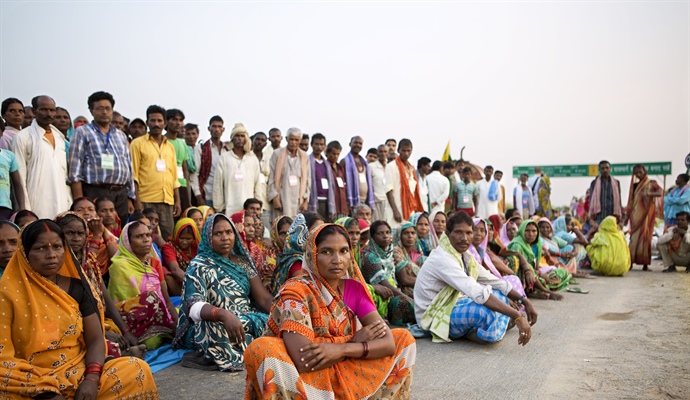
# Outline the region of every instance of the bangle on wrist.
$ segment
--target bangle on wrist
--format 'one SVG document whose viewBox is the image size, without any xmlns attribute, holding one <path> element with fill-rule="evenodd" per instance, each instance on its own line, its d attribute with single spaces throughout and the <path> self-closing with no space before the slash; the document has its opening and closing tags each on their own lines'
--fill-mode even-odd
<svg viewBox="0 0 690 400">
<path fill-rule="evenodd" d="M 515 322 L 513 323 L 518 323 L 516 322 L 522 318 L 522 315 L 521 315 L 513 321 Z"/>
<path fill-rule="evenodd" d="M 367 342 L 365 340 L 363 343 L 362 341 L 363 347 L 363 352 L 361 357 L 359 358 L 365 358 L 368 356 L 369 352 L 369 347 Z"/>
<path fill-rule="evenodd" d="M 216 307 L 212 310 L 211 314 L 212 320 L 217 322 L 218 320 L 218 316 L 222 309 L 218 307 Z"/>
</svg>

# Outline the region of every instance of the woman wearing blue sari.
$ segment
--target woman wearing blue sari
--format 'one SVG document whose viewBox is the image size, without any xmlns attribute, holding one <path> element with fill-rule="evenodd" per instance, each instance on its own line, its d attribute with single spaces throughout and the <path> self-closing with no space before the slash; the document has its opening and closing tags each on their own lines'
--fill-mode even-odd
<svg viewBox="0 0 690 400">
<path fill-rule="evenodd" d="M 253 339 L 262 335 L 266 325 L 273 297 L 264 287 L 259 277 L 253 260 L 242 241 L 236 228 L 224 214 L 213 214 L 205 223 L 197 255 L 190 263 L 186 271 L 177 333 L 173 345 L 198 351 L 183 358 L 183 366 L 208 370 L 235 371 L 244 370 L 243 354 L 246 347 Z"/>
</svg>

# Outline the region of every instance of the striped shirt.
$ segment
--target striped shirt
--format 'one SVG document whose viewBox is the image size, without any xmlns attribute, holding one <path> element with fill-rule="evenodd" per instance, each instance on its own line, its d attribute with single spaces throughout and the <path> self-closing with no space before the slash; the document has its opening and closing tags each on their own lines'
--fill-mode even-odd
<svg viewBox="0 0 690 400">
<path fill-rule="evenodd" d="M 132 163 L 129 148 L 129 144 L 124 133 L 112 126 L 107 134 L 104 134 L 93 123 L 80 126 L 70 139 L 68 183 L 82 182 L 86 184 L 97 185 L 118 185 L 125 186 L 128 191 L 128 197 L 135 198 L 134 184 L 132 170 Z"/>
<path fill-rule="evenodd" d="M 479 191 L 477 186 L 472 182 L 465 184 L 464 181 L 459 181 L 461 182 L 456 183 L 453 190 L 456 197 L 456 209 L 463 208 L 474 208 L 474 203 L 473 201 L 474 197 L 479 196 Z"/>
</svg>

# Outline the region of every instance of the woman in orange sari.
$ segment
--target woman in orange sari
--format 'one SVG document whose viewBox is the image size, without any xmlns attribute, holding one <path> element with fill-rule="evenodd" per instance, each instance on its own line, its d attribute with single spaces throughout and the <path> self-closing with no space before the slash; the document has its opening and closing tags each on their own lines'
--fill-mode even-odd
<svg viewBox="0 0 690 400">
<path fill-rule="evenodd" d="M 245 399 L 339 399 L 386 398 L 409 399 L 416 352 L 416 343 L 410 333 L 403 329 L 389 329 L 378 313 L 355 262 L 349 237 L 343 226 L 327 224 L 315 228 L 307 241 L 303 265 L 303 274 L 286 282 L 274 300 L 265 336 L 254 340 L 247 348 L 244 355 L 247 371 Z"/>
<path fill-rule="evenodd" d="M 634 165 L 626 213 L 627 217 L 630 223 L 630 236 L 629 247 L 632 264 L 638 264 L 643 265 L 643 270 L 648 270 L 648 265 L 651 264 L 651 246 L 654 226 L 657 215 L 663 218 L 663 204 L 661 198 L 663 192 L 659 185 L 655 181 L 648 178 L 646 168 L 640 164 Z"/>
<path fill-rule="evenodd" d="M 17 251 L 10 261 L 0 282 L 0 302 L 3 308 L 0 317 L 0 376 L 0 397 L 15 399 L 29 399 L 33 398 L 62 400 L 75 398 L 85 400 L 106 399 L 158 399 L 158 392 L 149 366 L 142 360 L 127 357 L 107 358 L 103 329 L 103 315 L 97 305 L 92 288 L 73 260 L 62 230 L 51 220 L 38 220 L 25 228 L 21 233 Z"/>
</svg>

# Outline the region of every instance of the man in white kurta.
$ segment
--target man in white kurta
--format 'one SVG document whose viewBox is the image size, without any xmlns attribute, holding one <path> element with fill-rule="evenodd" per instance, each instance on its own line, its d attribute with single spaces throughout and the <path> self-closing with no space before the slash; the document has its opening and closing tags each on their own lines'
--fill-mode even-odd
<svg viewBox="0 0 690 400">
<path fill-rule="evenodd" d="M 297 128 L 290 128 L 287 133 L 288 146 L 274 151 L 271 157 L 267 199 L 271 204 L 271 221 L 283 214 L 294 218 L 297 214 L 307 210 L 311 187 L 311 171 L 307 154 L 298 147 L 303 133 Z"/>
<path fill-rule="evenodd" d="M 29 127 L 22 129 L 14 138 L 12 148 L 19 166 L 19 172 L 25 191 L 25 207 L 37 214 L 39 218 L 46 218 L 53 219 L 57 214 L 69 210 L 72 200 L 71 191 L 67 183 L 67 161 L 65 147 L 65 139 L 62 133 L 52 125 L 56 112 L 56 105 L 52 98 L 45 96 L 38 96 L 31 101 L 35 118 Z"/>
<path fill-rule="evenodd" d="M 494 182 L 493 175 L 493 168 L 489 166 L 484 168 L 485 178 L 477 182 L 477 186 L 479 191 L 479 200 L 477 210 L 477 216 L 480 218 L 485 219 L 492 215 L 498 214 L 498 206 L 501 196 L 500 186 L 498 182 Z M 492 190 L 492 184 L 495 186 L 494 191 L 495 199 L 490 199 L 490 193 Z"/>
<path fill-rule="evenodd" d="M 402 223 L 408 219 L 411 213 L 416 211 L 421 212 L 423 210 L 419 196 L 419 190 L 416 178 L 416 172 L 408 160 L 412 152 L 412 143 L 407 139 L 402 139 L 399 144 L 398 149 L 398 156 L 395 161 L 389 162 L 386 168 L 386 191 L 393 214 L 393 218 L 387 221 L 392 229 L 398 228 Z M 407 183 L 410 195 L 405 201 L 407 202 L 403 208 L 403 200 L 402 185 Z M 401 177 L 398 163 L 404 164 L 405 177 Z M 407 209 L 411 212 L 406 216 L 403 209 Z M 397 213 L 399 218 L 395 218 Z"/>
<path fill-rule="evenodd" d="M 261 186 L 260 179 L 261 172 L 259 162 L 255 155 L 250 151 L 251 147 L 247 131 L 242 123 L 237 123 L 231 133 L 232 150 L 221 155 L 216 168 L 213 186 L 213 203 L 216 210 L 229 215 L 242 210 L 246 199 L 251 198 L 259 198 Z"/>
<path fill-rule="evenodd" d="M 427 179 L 429 203 L 431 207 L 430 214 L 431 219 L 438 212 L 444 212 L 446 200 L 448 199 L 450 191 L 450 182 L 447 177 L 441 174 L 442 162 L 438 161 L 435 161 L 432 166 L 432 172 L 428 175 Z"/>
<path fill-rule="evenodd" d="M 385 145 L 379 145 L 377 150 L 378 160 L 369 164 L 372 180 L 375 203 L 375 207 L 373 210 L 373 220 L 380 220 L 387 221 L 392 218 L 392 213 L 386 194 L 386 169 L 388 154 L 388 147 Z"/>
</svg>

